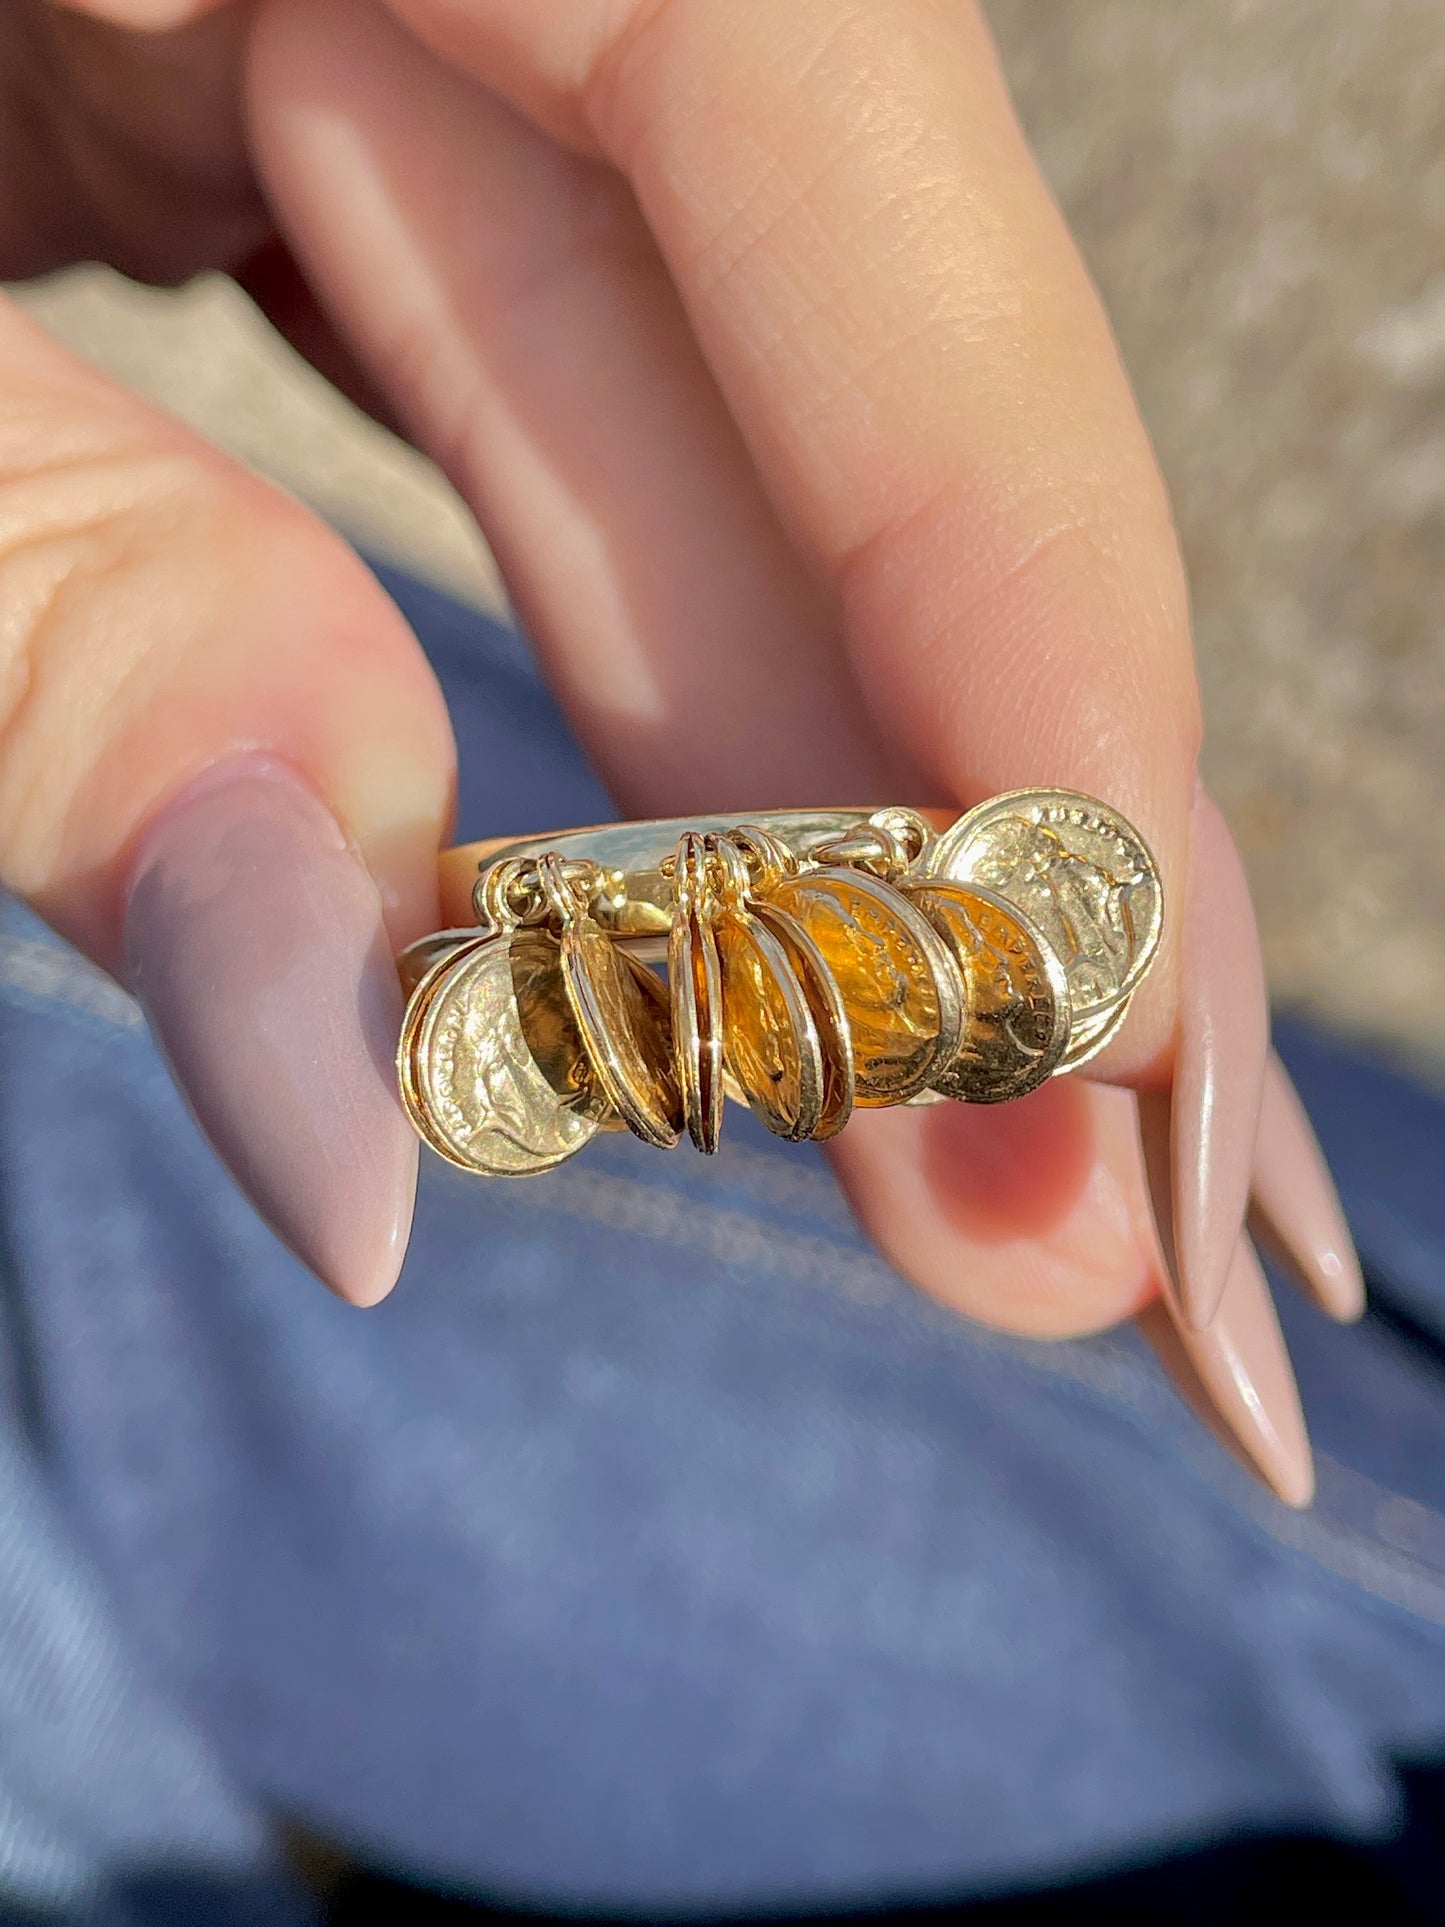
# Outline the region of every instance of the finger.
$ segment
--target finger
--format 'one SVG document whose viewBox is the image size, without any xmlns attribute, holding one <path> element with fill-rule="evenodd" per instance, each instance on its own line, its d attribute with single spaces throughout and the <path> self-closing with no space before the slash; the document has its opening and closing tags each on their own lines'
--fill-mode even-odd
<svg viewBox="0 0 1445 1927">
<path fill-rule="evenodd" d="M 163 33 L 177 30 L 206 15 L 235 4 L 235 0 L 51 0 L 59 9 L 79 14 L 138 33 Z"/>
<path fill-rule="evenodd" d="M 250 88 L 255 151 L 294 249 L 414 438 L 440 460 L 479 515 L 517 605 L 576 727 L 623 808 L 644 814 L 903 792 L 838 656 L 835 601 L 809 578 L 785 541 L 693 339 L 672 285 L 626 188 L 610 171 L 562 152 L 495 99 L 436 59 L 376 7 L 295 0 L 265 10 L 252 52 Z"/>
<path fill-rule="evenodd" d="M 846 645 L 881 726 L 918 761 L 940 796 L 960 801 L 1023 784 L 1056 783 L 1106 795 L 1141 825 L 1173 894 L 1181 892 L 1199 720 L 1181 569 L 1162 489 L 1096 299 L 1021 138 L 978 15 L 953 0 L 900 0 L 864 9 L 818 0 L 786 7 L 679 0 L 664 8 L 602 0 L 398 0 L 398 11 L 481 79 L 623 169 L 681 293 L 702 347 L 774 502 L 843 607 Z M 1159 1078 L 1170 1061 L 1180 981 L 1174 931 L 1107 1062 L 1113 1075 Z"/>
<path fill-rule="evenodd" d="M 1319 1144 L 1299 1097 L 1280 1060 L 1272 1053 L 1267 1066 L 1251 1184 L 1250 1228 L 1257 1242 L 1286 1267 L 1322 1310 L 1341 1323 L 1357 1320 L 1365 1309 L 1365 1287 L 1353 1241 Z"/>
<path fill-rule="evenodd" d="M 1243 1216 L 1247 1159 L 1230 1153 L 1253 1142 L 1263 1071 L 1262 1000 L 1257 939 L 1207 798 L 1194 807 L 1199 721 L 1182 572 L 1161 486 L 1098 305 L 1022 140 L 977 13 L 942 0 L 900 0 L 867 9 L 814 0 L 791 7 L 601 0 L 392 0 L 421 34 L 584 150 L 600 152 L 625 171 L 771 499 L 842 606 L 844 644 L 880 729 L 918 764 L 932 792 L 964 802 L 994 790 L 1049 783 L 1104 795 L 1138 823 L 1159 859 L 1169 905 L 1162 950 L 1119 1035 L 1090 1073 L 1169 1092 L 1171 1270 L 1187 1316 L 1202 1326 L 1218 1309 Z M 1185 923 L 1218 935 L 1183 959 Z M 1234 1008 L 1242 1020 L 1232 1041 L 1212 1020 Z"/>
<path fill-rule="evenodd" d="M 885 665 L 847 702 L 856 667 L 839 646 L 829 582 L 820 605 L 781 539 L 634 207 L 592 164 L 560 153 L 376 17 L 347 7 L 345 34 L 335 6 L 291 0 L 263 14 L 250 74 L 257 151 L 294 242 L 421 441 L 443 457 L 480 513 L 572 713 L 625 805 L 646 812 L 845 794 L 920 794 L 904 774 L 914 760 L 896 730 L 885 744 L 855 727 L 858 707 L 879 708 L 891 679 Z M 1096 1279 L 1095 1246 L 1076 1217 L 1076 1319 L 1088 1326 L 1121 1289 L 1118 1278 Z M 919 1259 L 958 1251 L 943 1239 L 913 1241 Z M 876 1123 L 868 1141 L 879 1145 L 907 1124 Z M 989 649 L 990 637 L 966 634 L 963 647 Z"/>
<path fill-rule="evenodd" d="M 271 7 L 252 62 L 257 149 L 292 236 L 423 444 L 443 452 L 482 516 L 570 707 L 624 805 L 645 813 L 846 795 L 916 795 L 909 779 L 846 707 L 851 675 L 831 623 L 808 619 L 819 606 L 749 473 L 673 293 L 625 202 L 592 165 L 565 154 L 373 13 L 318 4 Z M 1150 1267 L 1120 1221 L 1118 1155 L 1140 1198 L 1132 1119 L 1124 1138 L 1093 1130 L 1090 1104 L 1064 1099 L 1004 1115 L 860 1118 L 838 1147 L 843 1175 L 880 1245 L 926 1288 L 993 1321 L 1031 1330 L 1088 1330 L 1124 1314 Z M 1052 1170 L 1067 1136 L 1078 1196 L 1024 1260 L 1028 1226 L 1020 1219 L 1008 1240 L 970 1223 L 967 1201 L 977 1169 Z M 923 1143 L 927 1167 L 909 1190 L 891 1179 Z"/>
<path fill-rule="evenodd" d="M 390 402 L 334 328 L 284 242 L 274 236 L 236 266 L 232 278 L 276 330 L 327 381 L 365 413 L 393 434 L 405 434 Z"/>
<path fill-rule="evenodd" d="M 1283 1502 L 1296 1508 L 1310 1505 L 1315 1487 L 1313 1458 L 1292 1369 L 1266 1281 L 1247 1238 L 1241 1237 L 1230 1265 L 1223 1302 L 1209 1329 L 1199 1332 L 1171 1313 L 1166 1301 L 1157 1301 L 1144 1310 L 1139 1324 L 1188 1403 L 1259 1474 Z"/>
<path fill-rule="evenodd" d="M 388 938 L 402 943 L 435 921 L 434 848 L 449 807 L 452 750 L 444 710 L 429 671 L 400 617 L 353 556 L 305 512 L 66 356 L 9 306 L 0 309 L 0 829 L 0 876 L 73 941 L 137 990 L 200 1122 L 264 1216 L 333 1287 L 357 1300 L 380 1296 L 396 1275 L 409 1221 L 415 1154 L 388 1072 L 397 994 Z"/>
<path fill-rule="evenodd" d="M 1038 1337 L 1060 1337 L 1103 1328 L 1135 1313 L 1158 1292 L 1157 1265 L 1131 1093 L 1065 1078 L 1007 1106 L 940 1105 L 856 1114 L 830 1149 L 842 1181 L 862 1224 L 892 1263 L 951 1307 L 985 1323 Z"/>
</svg>

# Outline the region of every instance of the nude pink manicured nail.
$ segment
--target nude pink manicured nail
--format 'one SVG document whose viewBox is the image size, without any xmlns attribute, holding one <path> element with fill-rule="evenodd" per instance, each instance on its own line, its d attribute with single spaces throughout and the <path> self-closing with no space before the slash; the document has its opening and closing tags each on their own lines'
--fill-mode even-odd
<svg viewBox="0 0 1445 1927">
<path fill-rule="evenodd" d="M 1307 1507 L 1314 1495 L 1313 1459 L 1295 1380 L 1266 1279 L 1246 1238 L 1238 1238 L 1224 1292 L 1212 1324 L 1202 1333 L 1181 1322 L 1168 1303 L 1152 1305 L 1138 1320 L 1184 1395 L 1204 1417 L 1225 1428 L 1226 1442 L 1236 1445 L 1277 1495 L 1290 1506 Z"/>
<path fill-rule="evenodd" d="M 375 886 L 330 813 L 290 768 L 264 757 L 246 757 L 208 772 L 168 805 L 144 835 L 127 896 L 125 938 L 132 986 L 196 1119 L 237 1182 L 279 1237 L 339 1295 L 361 1305 L 378 1301 L 396 1281 L 411 1224 L 417 1163 L 416 1142 L 395 1094 L 392 1068 L 402 1002 Z"/>
<path fill-rule="evenodd" d="M 1170 1282 L 1185 1321 L 1199 1330 L 1207 1326 L 1220 1305 L 1247 1207 L 1268 1046 L 1267 996 L 1249 887 L 1231 834 L 1215 804 L 1200 789 L 1192 815 L 1189 876 L 1183 913 L 1181 1001 L 1173 1083 L 1167 1102 L 1156 1095 L 1141 1100 L 1141 1119 L 1150 1185 Z"/>
<path fill-rule="evenodd" d="M 1252 1180 L 1250 1223 L 1258 1238 L 1290 1271 L 1325 1312 L 1342 1323 L 1357 1320 L 1365 1308 L 1365 1288 L 1354 1246 L 1323 1154 L 1297 1092 L 1277 1056 L 1271 1053 L 1267 1064 Z"/>
</svg>

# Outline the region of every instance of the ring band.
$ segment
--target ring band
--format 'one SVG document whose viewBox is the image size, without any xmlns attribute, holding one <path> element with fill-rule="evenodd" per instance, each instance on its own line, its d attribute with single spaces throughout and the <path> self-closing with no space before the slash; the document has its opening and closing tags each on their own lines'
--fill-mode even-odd
<svg viewBox="0 0 1445 1927">
<path fill-rule="evenodd" d="M 960 816 L 895 807 L 794 809 L 608 824 L 459 845 L 439 859 L 445 929 L 411 947 L 398 962 L 409 999 L 397 1063 L 402 1100 L 421 1137 L 452 1163 L 485 1175 L 523 1175 L 559 1164 L 602 1130 L 626 1128 L 661 1149 L 687 1136 L 703 1152 L 717 1148 L 725 1093 L 747 1103 L 777 1135 L 796 1140 L 834 1136 L 855 1109 L 941 1100 L 1002 1103 L 1086 1062 L 1116 1037 L 1159 943 L 1164 905 L 1157 868 L 1144 840 L 1115 809 L 1077 792 L 1029 789 L 993 798 Z M 666 959 L 666 979 L 647 966 Z"/>
</svg>

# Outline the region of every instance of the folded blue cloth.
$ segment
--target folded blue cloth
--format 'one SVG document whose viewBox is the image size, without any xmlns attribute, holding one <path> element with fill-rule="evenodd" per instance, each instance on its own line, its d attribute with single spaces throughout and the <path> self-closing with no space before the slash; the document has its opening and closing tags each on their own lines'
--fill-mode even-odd
<svg viewBox="0 0 1445 1927">
<path fill-rule="evenodd" d="M 1273 1505 L 1187 1415 L 1131 1335 L 1046 1347 L 980 1332 L 913 1293 L 858 1238 L 822 1161 L 733 1115 L 715 1162 L 599 1139 L 576 1164 L 522 1186 L 473 1182 L 426 1162 L 412 1253 L 393 1299 L 364 1315 L 328 1299 L 253 1218 L 187 1120 L 130 1002 L 11 902 L 0 916 L 0 1312 L 0 1923 L 304 1922 L 313 1912 L 278 1856 L 272 1815 L 285 1811 L 372 1863 L 530 1905 L 623 1911 L 843 1907 L 1029 1888 L 1242 1834 L 1323 1834 L 1390 1845 L 1404 1826 L 1399 1763 L 1438 1757 L 1445 1734 L 1445 1105 L 1353 1051 L 1286 1024 L 1280 1040 L 1335 1164 L 1381 1312 L 1342 1332 L 1287 1294 L 1283 1309 L 1321 1459 L 1321 1502 L 1305 1517 Z M 387 576 L 445 683 L 461 742 L 463 835 L 567 824 L 611 813 L 514 637 L 425 588 Z M 1400 1878 L 1440 1882 L 1430 1843 L 1410 1834 Z"/>
</svg>

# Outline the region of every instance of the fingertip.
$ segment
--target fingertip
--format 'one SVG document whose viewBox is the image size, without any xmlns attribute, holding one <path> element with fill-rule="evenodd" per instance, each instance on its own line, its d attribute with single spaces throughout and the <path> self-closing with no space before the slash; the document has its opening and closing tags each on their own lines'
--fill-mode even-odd
<svg viewBox="0 0 1445 1927">
<path fill-rule="evenodd" d="M 1252 1176 L 1250 1223 L 1257 1239 L 1326 1314 L 1340 1324 L 1357 1322 L 1366 1308 L 1365 1284 L 1355 1247 L 1327 1162 L 1303 1105 L 1278 1055 L 1271 1053 L 1267 1062 Z"/>
<path fill-rule="evenodd" d="M 830 1151 L 861 1222 L 888 1258 L 912 1281 L 953 1308 L 986 1324 L 1034 1337 L 1072 1337 L 1111 1326 L 1132 1315 L 1155 1288 L 1131 1094 L 1058 1079 L 1032 1097 L 1006 1106 L 975 1107 L 951 1104 L 858 1114 Z"/>
<path fill-rule="evenodd" d="M 1247 1238 L 1238 1237 L 1221 1303 L 1211 1324 L 1201 1331 L 1188 1324 L 1169 1298 L 1145 1309 L 1139 1325 L 1192 1409 L 1229 1449 L 1236 1452 L 1284 1503 L 1299 1510 L 1311 1505 L 1315 1492 L 1314 1459 L 1294 1375 L 1269 1288 Z"/>
<path fill-rule="evenodd" d="M 244 757 L 212 770 L 164 809 L 142 837 L 127 896 L 125 933 L 130 979 L 174 1076 L 198 1124 L 235 1180 L 276 1234 L 335 1294 L 356 1305 L 373 1305 L 393 1288 L 412 1224 L 418 1146 L 397 1098 L 393 1070 L 402 1000 L 376 888 L 324 805 L 294 771 L 268 757 Z"/>
</svg>

